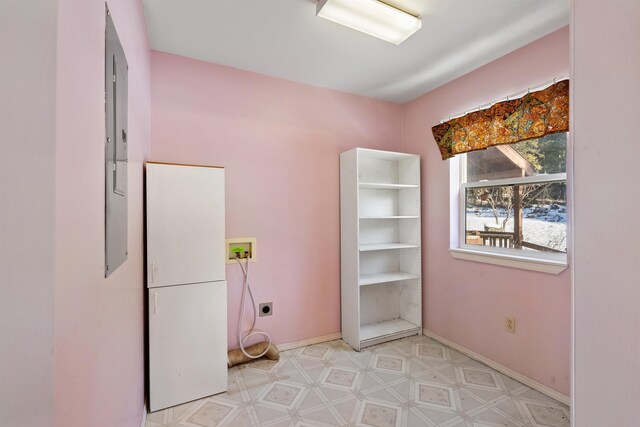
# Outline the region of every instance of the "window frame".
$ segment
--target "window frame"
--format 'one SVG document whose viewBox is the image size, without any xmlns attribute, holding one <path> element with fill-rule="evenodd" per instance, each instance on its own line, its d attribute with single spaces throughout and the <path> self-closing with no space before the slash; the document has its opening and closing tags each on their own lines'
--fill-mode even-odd
<svg viewBox="0 0 640 427">
<path fill-rule="evenodd" d="M 509 185 L 563 182 L 567 183 L 567 173 L 547 174 L 472 182 L 467 182 L 467 153 L 459 156 L 458 161 L 449 163 L 451 168 L 458 168 L 457 175 L 457 180 L 451 179 L 450 183 L 451 187 L 457 186 L 457 188 L 451 188 L 452 195 L 457 196 L 458 215 L 451 215 L 451 221 L 458 221 L 456 226 L 458 237 L 456 242 L 451 238 L 450 254 L 455 258 L 529 270 L 540 271 L 555 274 L 559 273 L 567 268 L 567 253 L 552 253 L 525 251 L 517 249 L 499 248 L 486 246 L 470 245 L 466 243 L 466 192 L 467 188 L 489 187 Z M 453 172 L 450 177 L 454 178 Z M 452 223 L 452 232 L 454 227 Z"/>
</svg>

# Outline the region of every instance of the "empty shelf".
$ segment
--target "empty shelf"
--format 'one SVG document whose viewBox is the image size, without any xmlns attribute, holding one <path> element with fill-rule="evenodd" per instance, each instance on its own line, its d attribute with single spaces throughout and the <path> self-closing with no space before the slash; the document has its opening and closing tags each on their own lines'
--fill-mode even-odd
<svg viewBox="0 0 640 427">
<path fill-rule="evenodd" d="M 398 281 L 414 279 L 419 278 L 418 275 L 401 272 L 389 272 L 387 273 L 382 273 L 361 275 L 359 279 L 359 286 L 363 286 L 381 283 L 394 282 Z"/>
<path fill-rule="evenodd" d="M 363 244 L 359 245 L 359 250 L 362 252 L 370 251 L 389 250 L 397 249 L 416 248 L 420 246 L 415 244 L 397 243 L 380 243 L 378 244 Z"/>
<path fill-rule="evenodd" d="M 385 151 L 381 150 L 360 148 L 357 148 L 358 154 L 360 158 L 376 159 L 390 161 L 399 161 L 419 157 L 418 155 L 406 153 Z"/>
<path fill-rule="evenodd" d="M 389 336 L 415 332 L 419 330 L 419 326 L 402 319 L 394 319 L 380 322 L 362 325 L 360 327 L 360 340 L 361 342 Z"/>
<path fill-rule="evenodd" d="M 371 189 L 404 189 L 417 188 L 420 187 L 416 184 L 402 184 L 380 183 L 366 183 L 362 182 L 358 184 L 360 188 Z"/>
<path fill-rule="evenodd" d="M 420 217 L 418 216 L 361 216 L 360 219 L 417 219 Z"/>
</svg>

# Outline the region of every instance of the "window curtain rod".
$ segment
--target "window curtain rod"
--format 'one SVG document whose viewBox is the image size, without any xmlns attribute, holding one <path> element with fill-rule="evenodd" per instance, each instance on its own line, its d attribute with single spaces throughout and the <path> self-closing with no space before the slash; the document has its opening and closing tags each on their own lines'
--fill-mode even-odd
<svg viewBox="0 0 640 427">
<path fill-rule="evenodd" d="M 452 119 L 464 116 L 472 112 L 479 111 L 489 108 L 495 104 L 512 99 L 517 98 L 533 91 L 540 90 L 545 88 L 560 81 L 569 79 L 569 76 L 565 75 L 566 76 L 561 76 L 537 85 L 527 88 L 527 90 L 518 92 L 498 99 L 481 105 L 475 108 L 467 110 L 457 114 L 448 116 L 448 118 L 442 119 L 440 122 L 441 124 Z"/>
</svg>

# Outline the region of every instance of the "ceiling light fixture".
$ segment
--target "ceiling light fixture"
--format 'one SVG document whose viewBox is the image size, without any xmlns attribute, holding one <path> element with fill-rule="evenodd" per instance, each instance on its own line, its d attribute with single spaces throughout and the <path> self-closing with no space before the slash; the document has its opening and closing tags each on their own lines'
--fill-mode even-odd
<svg viewBox="0 0 640 427">
<path fill-rule="evenodd" d="M 397 45 L 404 41 L 421 28 L 421 19 L 415 16 L 377 0 L 318 0 L 316 15 Z"/>
</svg>

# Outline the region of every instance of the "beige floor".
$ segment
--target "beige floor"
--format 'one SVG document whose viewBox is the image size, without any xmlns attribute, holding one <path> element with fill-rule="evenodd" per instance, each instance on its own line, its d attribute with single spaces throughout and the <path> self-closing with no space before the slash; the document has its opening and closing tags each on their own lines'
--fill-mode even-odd
<svg viewBox="0 0 640 427">
<path fill-rule="evenodd" d="M 424 336 L 417 336 L 386 343 L 356 353 L 341 340 L 282 352 L 279 362 L 259 361 L 229 370 L 229 392 L 147 415 L 146 427 L 177 426 L 203 427 L 220 426 L 371 426 L 379 427 L 422 426 L 494 427 L 499 426 L 569 426 L 569 408 L 562 404 L 490 368 Z"/>
</svg>

